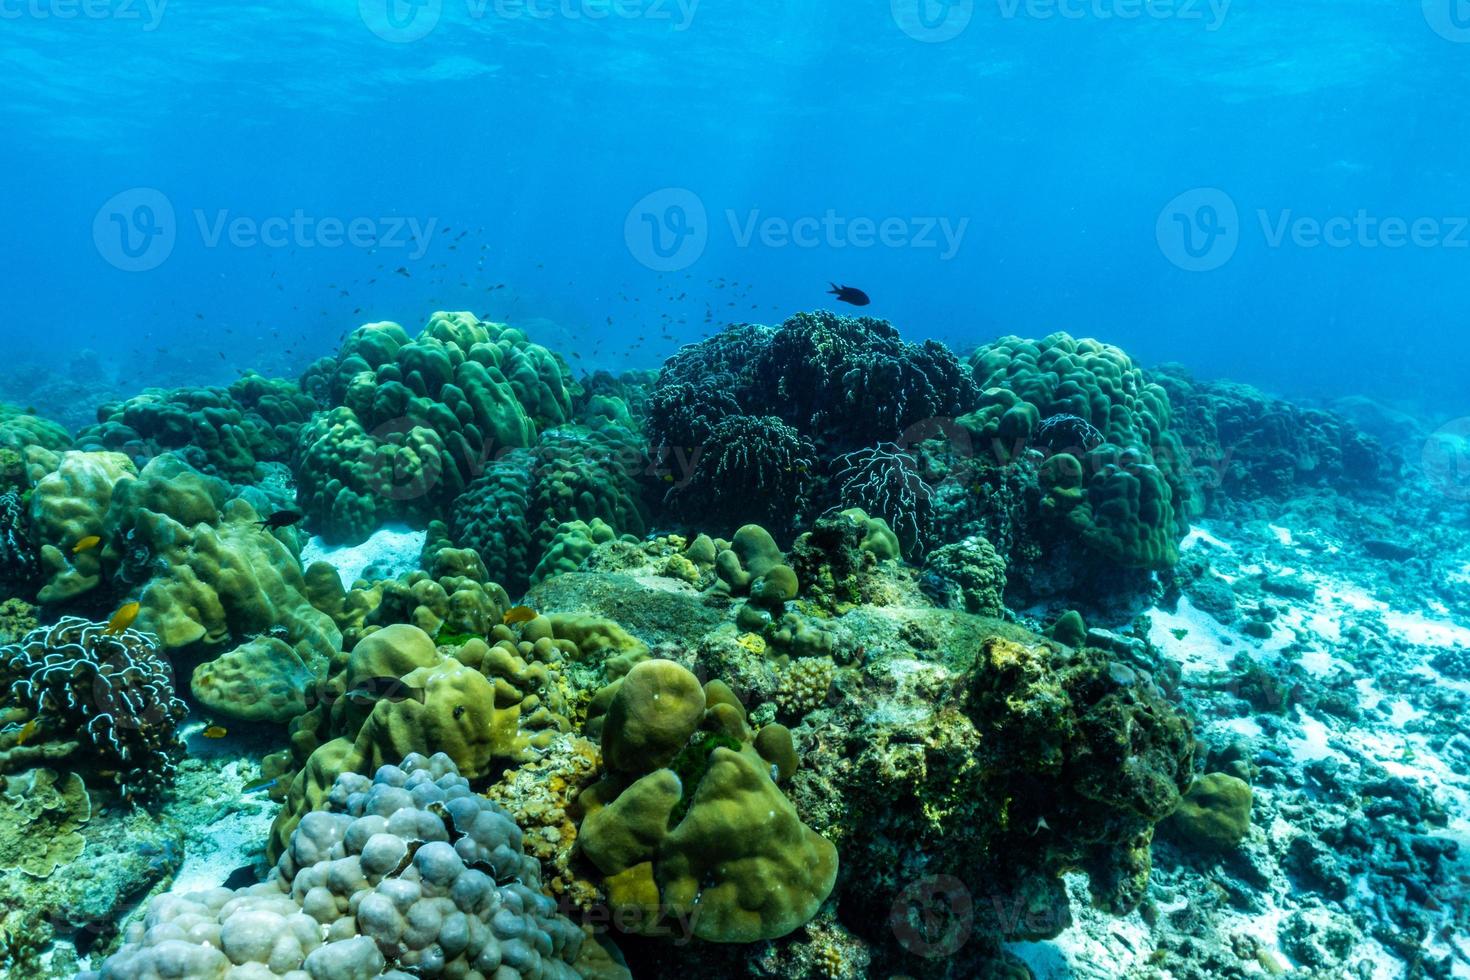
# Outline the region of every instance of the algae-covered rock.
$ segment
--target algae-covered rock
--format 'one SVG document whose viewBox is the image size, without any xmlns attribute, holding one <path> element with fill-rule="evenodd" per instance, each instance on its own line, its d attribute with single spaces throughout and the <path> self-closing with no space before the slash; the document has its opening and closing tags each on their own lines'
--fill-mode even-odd
<svg viewBox="0 0 1470 980">
<path fill-rule="evenodd" d="M 19 778 L 9 779 L 0 795 L 0 870 L 16 868 L 33 877 L 46 879 L 60 865 L 78 860 L 86 842 L 78 829 L 91 818 L 91 802 L 82 779 L 75 772 L 61 776 L 47 769 L 34 769 Z"/>
</svg>

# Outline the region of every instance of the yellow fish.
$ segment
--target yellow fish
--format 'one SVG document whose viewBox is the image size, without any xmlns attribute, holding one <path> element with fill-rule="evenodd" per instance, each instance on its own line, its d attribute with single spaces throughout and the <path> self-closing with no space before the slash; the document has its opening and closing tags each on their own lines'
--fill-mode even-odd
<svg viewBox="0 0 1470 980">
<path fill-rule="evenodd" d="M 36 720 L 33 719 L 26 722 L 19 732 L 16 739 L 16 746 L 18 747 L 23 745 L 33 737 L 39 726 Z"/>
<path fill-rule="evenodd" d="M 224 738 L 228 733 L 226 728 L 216 725 L 206 727 L 201 734 L 206 738 L 211 739 L 219 739 Z"/>
<path fill-rule="evenodd" d="M 79 554 L 96 548 L 101 542 L 100 536 L 94 535 L 90 535 L 79 540 L 72 549 L 72 554 Z"/>
<path fill-rule="evenodd" d="M 513 625 L 526 622 L 536 618 L 538 614 L 535 610 L 528 606 L 521 605 L 514 607 L 505 613 L 503 619 L 503 625 Z"/>
<path fill-rule="evenodd" d="M 110 619 L 104 631 L 105 635 L 116 635 L 126 630 L 136 618 L 140 609 L 140 604 L 136 602 L 130 602 L 122 606 Z"/>
</svg>

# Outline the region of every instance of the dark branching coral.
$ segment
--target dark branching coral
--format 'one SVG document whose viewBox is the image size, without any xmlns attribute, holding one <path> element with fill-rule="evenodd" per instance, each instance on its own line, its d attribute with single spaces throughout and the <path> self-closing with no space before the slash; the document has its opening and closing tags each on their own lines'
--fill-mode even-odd
<svg viewBox="0 0 1470 980">
<path fill-rule="evenodd" d="M 38 562 L 22 500 L 22 495 L 17 487 L 6 489 L 0 488 L 0 586 L 9 592 L 17 589 L 34 579 L 38 571 Z"/>
<path fill-rule="evenodd" d="M 703 439 L 688 480 L 671 488 L 667 499 L 681 513 L 702 515 L 713 530 L 730 531 L 753 516 L 777 528 L 788 529 L 802 513 L 813 467 L 812 448 L 799 432 L 777 418 L 731 415 L 721 419 Z"/>
<path fill-rule="evenodd" d="M 0 649 L 0 671 L 8 681 L 9 698 L 3 716 L 7 723 L 0 735 L 0 770 L 44 762 L 88 767 L 100 774 L 110 771 L 124 799 L 132 799 L 140 791 L 166 783 L 183 749 L 175 732 L 187 709 L 175 695 L 171 668 L 151 636 L 130 629 L 108 634 L 105 625 L 69 616 L 53 626 L 35 629 L 18 643 Z"/>
<path fill-rule="evenodd" d="M 795 315 L 779 328 L 737 325 L 670 358 L 660 373 L 648 403 L 650 447 L 655 455 L 670 470 L 687 460 L 694 480 L 669 495 L 679 516 L 693 524 L 730 529 L 752 520 L 788 530 L 801 522 L 794 504 L 811 498 L 814 508 L 857 503 L 879 511 L 868 499 L 839 500 L 836 486 L 823 486 L 812 464 L 883 443 L 907 439 L 906 430 L 919 423 L 957 415 L 973 407 L 978 393 L 968 372 L 942 344 L 906 344 L 889 323 L 869 318 L 854 319 L 822 312 Z"/>
<path fill-rule="evenodd" d="M 823 311 L 792 316 L 773 336 L 752 367 L 752 375 L 761 381 L 777 414 L 821 442 L 836 448 L 853 448 L 896 439 L 912 424 L 933 418 L 955 416 L 973 406 L 977 393 L 970 375 L 946 347 L 930 340 L 919 346 L 902 341 L 892 324 L 872 318 L 847 318 Z"/>
</svg>

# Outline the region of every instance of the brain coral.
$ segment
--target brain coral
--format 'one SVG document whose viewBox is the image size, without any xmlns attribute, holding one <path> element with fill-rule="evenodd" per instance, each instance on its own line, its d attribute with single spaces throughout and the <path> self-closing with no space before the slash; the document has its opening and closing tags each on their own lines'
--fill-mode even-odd
<svg viewBox="0 0 1470 980">
<path fill-rule="evenodd" d="M 359 543 L 384 520 L 397 517 L 422 523 L 437 514 L 504 450 L 532 445 L 539 431 L 567 422 L 572 414 L 573 383 L 564 361 L 506 325 L 484 322 L 467 313 L 437 313 L 415 339 L 394 323 L 367 324 L 348 335 L 337 357 L 319 360 L 302 379 L 303 388 L 333 408 L 302 429 L 294 458 L 299 503 L 322 534 L 333 541 Z"/>
<path fill-rule="evenodd" d="M 555 902 L 541 893 L 538 863 L 524 855 L 520 830 L 500 806 L 474 795 L 447 755 L 410 755 L 399 765 L 383 765 L 371 779 L 351 772 L 337 778 L 323 808 L 304 818 L 267 881 L 244 889 L 164 894 L 152 902 L 144 919 L 129 928 L 124 945 L 88 980 L 149 980 L 156 977 L 288 977 L 301 980 L 355 980 L 383 975 L 544 980 L 576 980 L 586 934 L 557 911 Z"/>
</svg>

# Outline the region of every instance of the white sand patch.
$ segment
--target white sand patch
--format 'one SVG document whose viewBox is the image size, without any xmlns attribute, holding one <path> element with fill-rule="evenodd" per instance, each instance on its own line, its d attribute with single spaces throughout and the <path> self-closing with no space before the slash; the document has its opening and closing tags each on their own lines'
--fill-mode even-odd
<svg viewBox="0 0 1470 980">
<path fill-rule="evenodd" d="M 1088 895 L 1085 875 L 1072 873 L 1064 876 L 1075 924 L 1055 938 L 1046 941 L 1008 943 L 1006 949 L 1029 965 L 1037 980 L 1112 980 L 1141 965 L 1154 948 L 1149 927 L 1143 923 L 1137 912 L 1121 918 L 1112 917 L 1092 907 Z"/>
<path fill-rule="evenodd" d="M 333 546 L 325 544 L 320 537 L 312 537 L 302 549 L 301 562 L 304 568 L 317 561 L 323 561 L 335 567 L 345 588 L 350 588 L 364 573 L 369 566 L 376 564 L 385 569 L 390 578 L 417 570 L 426 537 L 426 531 L 412 529 L 400 524 L 390 524 L 379 529 L 363 543 L 353 546 Z"/>
<path fill-rule="evenodd" d="M 218 887 L 236 870 L 249 863 L 259 854 L 268 838 L 272 821 L 279 808 L 263 793 L 240 797 L 233 806 L 221 808 L 217 819 L 209 824 L 191 826 L 185 844 L 185 858 L 169 890 L 177 892 L 186 892 Z M 246 782 L 236 762 L 224 767 L 219 774 L 220 780 L 234 786 L 242 786 Z"/>
<path fill-rule="evenodd" d="M 1301 713 L 1299 718 L 1303 732 L 1303 737 L 1287 739 L 1294 760 L 1305 762 L 1331 758 L 1347 761 L 1343 755 L 1329 746 L 1329 740 L 1332 735 L 1331 731 L 1316 717 Z"/>
<path fill-rule="evenodd" d="M 1217 723 L 1212 727 L 1216 730 L 1226 731 L 1241 737 L 1251 739 L 1262 737 L 1265 733 L 1255 718 L 1247 717 L 1239 717 L 1225 720 Z"/>
<path fill-rule="evenodd" d="M 1383 616 L 1385 626 L 1393 633 L 1416 645 L 1435 647 L 1470 647 L 1470 630 L 1451 622 L 1431 619 L 1419 613 L 1407 613 L 1389 610 Z"/>
<path fill-rule="evenodd" d="M 1235 635 L 1208 614 L 1194 606 L 1186 596 L 1179 600 L 1175 612 L 1156 607 L 1149 611 L 1151 624 L 1149 640 L 1187 673 L 1226 670 L 1230 661 L 1243 647 L 1239 642 L 1231 643 Z"/>
<path fill-rule="evenodd" d="M 1197 526 L 1192 528 L 1180 544 L 1180 549 L 1185 552 L 1205 543 L 1226 552 L 1234 552 L 1234 546 L 1210 533 L 1202 527 Z"/>
<path fill-rule="evenodd" d="M 1272 524 L 1267 526 L 1279 543 L 1285 547 L 1293 547 L 1295 542 L 1293 534 L 1290 529 Z"/>
</svg>

